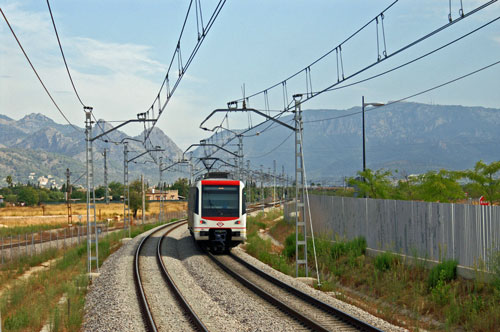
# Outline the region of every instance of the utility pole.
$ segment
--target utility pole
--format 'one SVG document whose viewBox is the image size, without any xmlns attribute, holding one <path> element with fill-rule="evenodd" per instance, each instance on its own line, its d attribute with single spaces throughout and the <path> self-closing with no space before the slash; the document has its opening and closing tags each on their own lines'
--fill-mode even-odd
<svg viewBox="0 0 500 332">
<path fill-rule="evenodd" d="M 239 134 L 240 135 L 237 135 L 239 141 L 238 144 L 238 178 L 241 182 L 243 179 L 243 173 L 242 175 L 243 169 L 243 135 Z"/>
<path fill-rule="evenodd" d="M 282 193 L 282 197 L 283 203 L 284 205 L 285 197 L 285 176 L 284 165 L 282 165 L 282 172 L 281 179 Z"/>
<path fill-rule="evenodd" d="M 104 177 L 105 195 L 105 201 L 106 205 L 109 205 L 109 194 L 108 179 L 108 175 L 107 156 L 107 149 L 105 148 L 103 153 L 104 163 Z"/>
<path fill-rule="evenodd" d="M 303 155 L 303 126 L 301 106 L 301 95 L 294 95 L 295 105 L 294 115 L 295 129 L 295 191 L 296 195 L 295 208 L 296 234 L 296 278 L 299 274 L 299 266 L 303 266 L 305 270 L 305 276 L 308 277 L 307 252 L 307 241 L 306 220 L 305 197 L 305 181 Z M 303 238 L 299 238 L 299 234 L 302 234 Z"/>
<path fill-rule="evenodd" d="M 276 160 L 273 160 L 273 202 L 277 201 L 276 200 Z"/>
<path fill-rule="evenodd" d="M 92 272 L 92 261 L 96 261 L 96 266 L 97 272 L 99 272 L 98 249 L 98 232 L 96 224 L 95 190 L 94 185 L 94 174 L 93 151 L 93 144 L 91 139 L 92 133 L 92 122 L 91 117 L 93 108 L 85 106 L 84 109 L 86 116 L 85 126 L 86 140 L 86 168 L 87 174 L 86 179 L 87 193 L 86 191 L 87 209 L 87 270 L 89 274 Z M 95 243 L 95 254 L 92 253 L 92 243 Z M 90 215 L 91 210 L 93 210 L 93 222 L 91 222 Z"/>
<path fill-rule="evenodd" d="M 141 174 L 141 180 L 142 198 L 142 225 L 144 225 L 145 219 L 145 197 L 144 180 L 144 176 L 145 175 Z"/>
<path fill-rule="evenodd" d="M 131 237 L 130 213 L 129 198 L 129 190 L 128 167 L 128 143 L 124 141 L 124 196 L 124 229 L 128 228 L 129 237 Z"/>
<path fill-rule="evenodd" d="M 162 168 L 163 162 L 162 164 L 163 157 L 160 156 L 159 159 L 159 186 L 160 196 L 159 211 L 159 215 L 158 222 L 161 222 L 163 219 L 163 187 L 162 172 Z"/>
<path fill-rule="evenodd" d="M 71 198 L 72 188 L 71 190 L 70 176 L 71 174 L 69 168 L 67 168 L 66 173 L 67 182 L 66 183 L 66 197 L 68 216 L 68 226 L 72 226 L 72 213 Z"/>
<path fill-rule="evenodd" d="M 265 196 L 264 195 L 264 183 L 263 185 L 264 180 L 264 176 L 263 165 L 261 164 L 261 195 L 262 207 L 262 211 L 264 211 Z"/>
</svg>

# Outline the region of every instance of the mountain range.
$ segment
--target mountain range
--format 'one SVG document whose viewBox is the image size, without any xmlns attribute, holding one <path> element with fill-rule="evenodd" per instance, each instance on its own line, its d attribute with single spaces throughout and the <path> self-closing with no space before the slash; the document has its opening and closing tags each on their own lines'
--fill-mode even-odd
<svg viewBox="0 0 500 332">
<path fill-rule="evenodd" d="M 366 156 L 367 168 L 397 171 L 399 176 L 424 173 L 428 171 L 441 169 L 460 170 L 473 168 L 477 161 L 482 160 L 488 163 L 500 159 L 500 109 L 443 105 L 434 105 L 405 102 L 393 103 L 386 106 L 373 108 L 367 107 L 365 114 Z M 362 170 L 362 118 L 360 106 L 345 110 L 303 110 L 304 127 L 303 136 L 307 179 L 313 182 L 328 184 L 341 184 L 344 176 L 355 176 L 357 171 Z M 266 124 L 250 131 L 244 135 L 251 136 L 244 139 L 244 158 L 250 160 L 251 169 L 260 169 L 261 164 L 265 170 L 273 172 L 273 160 L 276 160 L 278 174 L 284 169 L 287 174 L 294 175 L 294 132 L 283 126 Z M 293 125 L 293 115 L 281 116 L 280 121 Z"/>
<path fill-rule="evenodd" d="M 445 169 L 460 170 L 472 168 L 477 161 L 482 160 L 488 163 L 500 159 L 500 109 L 402 102 L 390 104 L 386 106 L 367 109 L 365 116 L 366 150 L 367 168 L 397 170 L 399 175 L 417 174 L 432 170 Z M 85 171 L 85 142 L 82 128 L 58 124 L 41 114 L 30 114 L 17 121 L 0 114 L 0 185 L 5 185 L 5 177 L 10 174 L 16 182 L 26 182 L 30 173 L 36 173 L 36 177 L 51 175 L 61 184 L 65 179 L 64 171 L 70 167 L 73 182 Z M 344 176 L 354 176 L 362 167 L 362 121 L 359 107 L 345 110 L 320 109 L 303 111 L 304 129 L 304 154 L 308 181 L 326 184 L 338 184 Z M 275 159 L 278 173 L 283 169 L 292 176 L 294 171 L 294 132 L 277 124 L 265 124 L 247 132 L 243 141 L 244 159 L 249 161 L 252 169 L 272 170 Z M 107 141 L 95 140 L 94 148 L 96 183 L 103 183 L 103 148 L 109 149 L 108 156 L 109 181 L 123 182 L 123 145 L 109 142 L 119 142 L 128 136 L 119 129 L 102 138 Z M 160 129 L 155 127 L 151 135 L 152 143 L 166 149 L 162 154 L 174 160 L 179 158 L 183 151 Z M 157 183 L 159 173 L 157 164 L 147 162 L 143 164 L 129 163 L 130 179 L 137 179 L 142 173 L 150 183 Z M 109 123 L 100 119 L 93 129 L 94 134 L 112 128 Z M 224 137 L 235 136 L 230 131 L 213 136 L 207 140 L 221 145 Z M 188 176 L 184 173 L 164 171 L 164 180 L 171 182 L 176 176 Z M 145 151 L 141 143 L 131 140 L 128 148 L 132 151 Z M 293 125 L 293 114 L 281 116 L 280 121 Z M 236 139 L 226 146 L 229 151 L 236 151 Z M 193 152 L 197 156 L 205 155 L 204 149 L 199 148 Z M 143 162 L 151 158 L 146 155 L 137 161 Z M 143 141 L 143 134 L 132 138 Z M 130 152 L 129 158 L 135 156 L 140 152 Z M 218 152 L 218 156 L 229 158 L 222 152 Z M 243 129 L 232 129 L 233 133 Z M 79 183 L 84 184 L 84 177 Z"/>
<path fill-rule="evenodd" d="M 80 178 L 79 184 L 84 184 L 86 177 L 79 177 L 85 172 L 85 137 L 83 128 L 58 124 L 42 114 L 32 113 L 17 121 L 0 114 L 0 185 L 5 185 L 5 177 L 10 174 L 15 182 L 26 183 L 29 179 L 30 173 L 35 173 L 33 184 L 38 177 L 51 175 L 59 185 L 66 181 L 65 172 L 68 167 L 72 173 L 72 180 L 75 181 Z M 130 137 L 120 130 L 116 130 L 98 140 L 94 140 L 94 154 L 95 180 L 97 185 L 103 183 L 104 175 L 103 150 L 107 148 L 108 172 L 108 181 L 116 181 L 123 182 L 123 144 L 115 144 L 111 142 L 120 142 L 126 137 Z M 147 155 L 137 159 L 141 164 L 129 163 L 129 181 L 139 178 L 141 174 L 145 175 L 146 181 L 156 183 L 159 178 L 158 166 L 153 163 L 142 163 L 149 159 Z M 163 155 L 173 159 L 178 159 L 182 152 L 174 142 L 158 128 L 154 128 L 150 136 L 152 142 L 164 149 Z M 144 150 L 142 144 L 136 140 L 142 141 L 144 133 L 128 140 L 129 160 Z M 93 136 L 100 132 L 110 129 L 111 125 L 100 119 L 93 127 Z M 165 179 L 177 177 L 172 172 L 165 175 Z"/>
</svg>

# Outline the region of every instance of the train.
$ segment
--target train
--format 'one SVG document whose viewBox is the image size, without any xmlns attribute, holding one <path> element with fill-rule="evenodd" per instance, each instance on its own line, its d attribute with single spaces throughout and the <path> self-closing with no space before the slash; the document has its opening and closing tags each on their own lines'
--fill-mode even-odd
<svg viewBox="0 0 500 332">
<path fill-rule="evenodd" d="M 188 201 L 188 228 L 192 236 L 197 243 L 215 253 L 227 253 L 234 247 L 246 241 L 246 195 L 244 182 L 231 179 L 228 173 L 220 172 L 208 173 L 201 179 L 193 183 L 189 190 Z"/>
</svg>

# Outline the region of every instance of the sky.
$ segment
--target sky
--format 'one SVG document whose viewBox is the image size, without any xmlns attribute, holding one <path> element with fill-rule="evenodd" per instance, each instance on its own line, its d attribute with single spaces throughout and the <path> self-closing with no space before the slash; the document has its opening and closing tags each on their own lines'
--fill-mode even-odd
<svg viewBox="0 0 500 332">
<path fill-rule="evenodd" d="M 270 87 L 309 65 L 379 14 L 394 1 L 355 0 L 351 1 L 323 0 L 228 0 L 225 5 L 160 119 L 157 125 L 183 149 L 207 136 L 207 132 L 198 129 L 201 122 L 214 109 L 226 107 L 226 103 L 243 96 L 243 87 L 246 96 Z M 93 107 L 96 118 L 117 122 L 134 118 L 149 108 L 157 95 L 174 51 L 189 1 L 160 0 L 74 0 L 70 1 L 52 0 L 50 4 L 64 51 L 77 89 L 84 103 Z M 362 95 L 369 102 L 386 102 L 406 97 L 500 60 L 500 21 L 496 21 L 472 35 L 430 56 L 380 78 L 337 91 L 325 93 L 303 104 L 303 109 L 348 109 L 360 105 Z M 84 126 L 84 112 L 71 87 L 57 43 L 46 1 L 18 1 L 0 0 L 0 6 L 47 87 L 69 120 L 80 127 Z M 44 91 L 28 64 L 6 24 L 4 20 L 0 24 L 0 113 L 17 120 L 30 113 L 41 113 L 60 123 L 66 123 Z M 400 0 L 384 14 L 384 30 L 388 55 L 448 22 L 449 2 L 430 0 Z M 500 64 L 476 75 L 409 100 L 415 102 L 500 108 Z M 422 55 L 496 18 L 500 12 L 500 6 L 498 2 L 426 40 L 376 65 L 345 83 L 350 83 L 385 71 Z M 377 62 L 376 25 L 372 24 L 343 46 L 344 71 L 347 76 L 368 65 Z M 311 67 L 311 82 L 314 92 L 337 82 L 336 61 L 331 55 Z M 187 21 L 183 45 L 183 58 L 187 58 L 196 39 L 196 21 L 192 17 Z M 306 91 L 306 78 L 301 76 L 287 86 L 290 95 Z M 248 127 L 248 116 L 241 115 L 229 118 L 230 129 Z M 280 91 L 269 93 L 270 109 L 277 110 L 284 108 Z M 206 22 L 218 1 L 202 0 L 203 15 Z M 487 0 L 463 0 L 464 12 L 469 12 Z M 249 100 L 251 107 L 262 109 L 265 100 L 262 95 Z M 141 125 L 130 125 L 122 129 L 130 135 L 137 135 L 142 129 Z M 452 19 L 458 18 L 460 1 L 452 0 Z M 382 48 L 381 24 L 378 37 Z"/>
</svg>

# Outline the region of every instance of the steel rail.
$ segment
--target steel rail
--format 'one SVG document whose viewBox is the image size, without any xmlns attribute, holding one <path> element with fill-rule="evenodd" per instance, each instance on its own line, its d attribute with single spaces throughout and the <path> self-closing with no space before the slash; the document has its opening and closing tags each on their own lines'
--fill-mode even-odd
<svg viewBox="0 0 500 332">
<path fill-rule="evenodd" d="M 219 266 L 223 270 L 243 285 L 279 309 L 306 326 L 311 329 L 315 331 L 326 332 L 330 332 L 330 330 L 285 304 L 285 303 L 277 299 L 272 295 L 267 292 L 251 282 L 239 274 L 232 270 L 215 257 L 211 252 L 207 252 L 207 254 L 213 262 Z"/>
<path fill-rule="evenodd" d="M 306 302 L 316 307 L 324 312 L 332 315 L 336 317 L 340 320 L 363 331 L 381 332 L 381 330 L 346 313 L 295 288 L 255 267 L 234 254 L 228 254 L 231 258 L 256 274 L 266 280 Z"/>
<path fill-rule="evenodd" d="M 172 277 L 166 268 L 162 258 L 161 252 L 161 248 L 163 241 L 168 234 L 172 231 L 186 223 L 184 218 L 184 222 L 181 222 L 164 234 L 158 242 L 157 249 L 157 261 L 161 268 L 163 278 L 171 289 L 175 295 L 178 301 L 190 317 L 192 323 L 198 331 L 208 332 L 208 329 L 203 323 L 194 310 L 188 303 L 175 283 Z"/>
<path fill-rule="evenodd" d="M 169 223 L 159 227 L 148 235 L 143 238 L 137 247 L 135 252 L 134 263 L 134 279 L 136 287 L 139 304 L 143 318 L 148 330 L 152 332 L 157 332 L 158 330 L 150 309 L 150 307 L 146 296 L 142 284 L 139 267 L 139 258 L 143 245 L 150 237 L 154 233 L 162 229 L 178 224 L 182 224 L 186 219 L 182 219 L 173 223 Z"/>
</svg>

